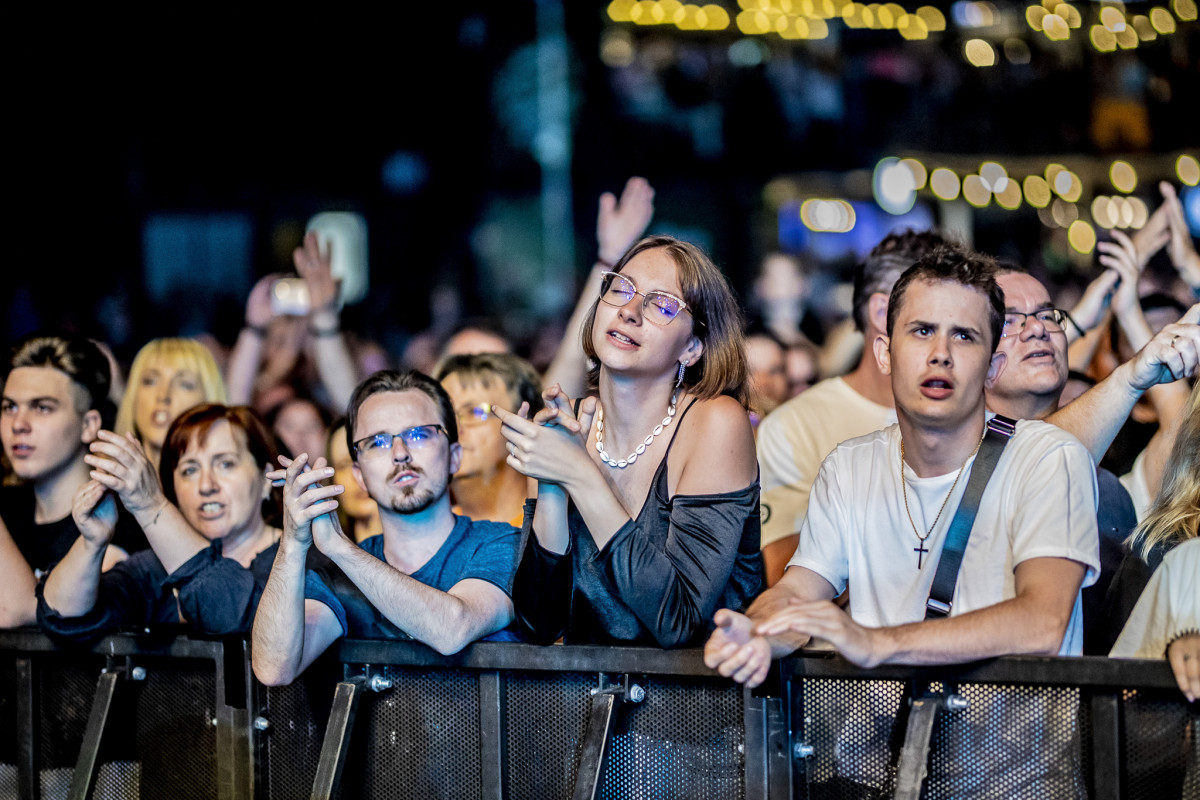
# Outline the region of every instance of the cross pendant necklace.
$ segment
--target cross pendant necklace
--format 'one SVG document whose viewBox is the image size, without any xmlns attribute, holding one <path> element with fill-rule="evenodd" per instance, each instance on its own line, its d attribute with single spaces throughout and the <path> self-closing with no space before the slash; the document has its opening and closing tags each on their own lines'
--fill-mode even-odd
<svg viewBox="0 0 1200 800">
<path fill-rule="evenodd" d="M 913 549 L 918 555 L 918 570 L 920 571 L 923 565 L 923 555 L 931 551 L 923 546 L 936 527 L 968 463 L 978 450 L 983 440 L 983 435 L 975 449 L 964 461 L 957 474 L 932 524 L 923 536 L 913 520 L 907 498 L 907 489 L 904 474 L 904 442 L 902 437 L 900 443 L 900 479 L 906 513 L 913 531 L 919 541 L 918 547 Z M 986 426 L 984 432 L 986 435 Z"/>
</svg>

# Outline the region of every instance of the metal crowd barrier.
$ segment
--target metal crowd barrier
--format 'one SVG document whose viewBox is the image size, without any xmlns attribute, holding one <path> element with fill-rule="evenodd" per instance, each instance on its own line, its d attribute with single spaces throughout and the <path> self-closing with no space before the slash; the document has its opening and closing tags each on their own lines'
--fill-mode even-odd
<svg viewBox="0 0 1200 800">
<path fill-rule="evenodd" d="M 413 642 L 343 641 L 291 686 L 267 688 L 252 680 L 247 642 L 129 635 L 108 637 L 92 648 L 59 649 L 35 631 L 0 631 L 0 798 L 117 798 L 466 798 L 522 800 L 548 798 L 728 798 L 1171 797 L 1200 795 L 1200 715 L 1184 702 L 1165 663 L 1100 659 L 1009 658 L 953 667 L 857 669 L 835 656 L 803 656 L 783 661 L 764 687 L 752 693 L 706 670 L 698 651 L 480 643 L 447 658 Z"/>
</svg>

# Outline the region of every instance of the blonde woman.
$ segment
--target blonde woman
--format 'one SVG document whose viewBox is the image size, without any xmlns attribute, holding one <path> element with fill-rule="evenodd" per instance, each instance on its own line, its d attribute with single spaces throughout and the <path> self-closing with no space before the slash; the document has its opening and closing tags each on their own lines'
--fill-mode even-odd
<svg viewBox="0 0 1200 800">
<path fill-rule="evenodd" d="M 209 351 L 197 341 L 184 338 L 161 338 L 147 343 L 136 356 L 131 367 L 126 390 L 117 413 L 114 431 L 119 435 L 132 432 L 141 443 L 153 466 L 157 469 L 167 431 L 173 421 L 185 411 L 203 403 L 225 403 L 227 399 L 225 385 L 215 361 Z"/>
<path fill-rule="evenodd" d="M 1200 516 L 1200 383 L 1193 387 L 1176 429 L 1157 498 L 1127 543 L 1131 551 L 1114 577 L 1105 601 L 1105 618 L 1112 620 L 1111 643 L 1122 629 L 1147 585 L 1166 554 L 1178 546 L 1199 536 Z"/>
</svg>

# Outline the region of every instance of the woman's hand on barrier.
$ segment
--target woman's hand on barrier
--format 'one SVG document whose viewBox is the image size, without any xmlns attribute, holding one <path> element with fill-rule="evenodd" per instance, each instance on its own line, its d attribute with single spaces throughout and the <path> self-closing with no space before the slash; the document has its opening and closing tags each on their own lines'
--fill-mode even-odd
<svg viewBox="0 0 1200 800">
<path fill-rule="evenodd" d="M 1200 695 L 1200 634 L 1188 633 L 1175 639 L 1167 646 L 1167 658 L 1179 687 L 1189 702 L 1195 702 Z"/>
<path fill-rule="evenodd" d="M 787 606 L 756 627 L 756 633 L 763 636 L 772 636 L 790 632 L 813 638 L 820 638 L 832 644 L 844 658 L 858 666 L 865 668 L 875 667 L 884 660 L 879 650 L 878 629 L 867 628 L 857 623 L 832 601 L 803 601 L 792 598 Z"/>
<path fill-rule="evenodd" d="M 104 550 L 112 540 L 116 528 L 118 512 L 114 495 L 108 491 L 104 485 L 94 480 L 89 480 L 77 491 L 73 499 L 72 516 L 81 536 L 93 551 Z"/>
<path fill-rule="evenodd" d="M 92 467 L 90 474 L 91 478 L 116 494 L 129 512 L 136 516 L 159 510 L 167 502 L 156 471 L 139 443 L 132 433 L 121 436 L 106 430 L 100 430 L 97 439 L 90 444 L 90 453 L 84 456 L 84 461 Z"/>
<path fill-rule="evenodd" d="M 704 659 L 706 665 L 720 674 L 752 688 L 762 683 L 768 672 L 771 661 L 771 648 L 766 639 L 754 634 L 754 622 L 744 615 L 727 609 L 720 609 L 714 617 L 715 629 L 705 644 Z"/>
<path fill-rule="evenodd" d="M 285 537 L 306 546 L 312 543 L 314 538 L 313 521 L 322 515 L 336 511 L 339 505 L 336 497 L 344 492 L 344 487 L 339 484 L 323 486 L 319 482 L 333 477 L 334 470 L 327 466 L 324 457 L 318 457 L 309 468 L 307 454 L 300 454 L 295 460 L 279 455 L 279 462 L 285 469 L 268 472 L 267 476 L 275 485 L 283 485 L 284 533 Z M 328 531 L 322 531 L 323 538 Z"/>
</svg>

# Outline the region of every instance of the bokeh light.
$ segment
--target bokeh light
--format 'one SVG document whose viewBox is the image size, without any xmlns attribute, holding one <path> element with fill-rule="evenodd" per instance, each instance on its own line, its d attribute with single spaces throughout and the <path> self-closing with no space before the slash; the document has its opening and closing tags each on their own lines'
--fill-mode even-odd
<svg viewBox="0 0 1200 800">
<path fill-rule="evenodd" d="M 895 157 L 887 157 L 878 162 L 873 174 L 872 186 L 874 197 L 879 206 L 889 213 L 896 215 L 904 214 L 911 210 L 916 201 L 916 183 L 913 173 L 908 166 Z"/>
<path fill-rule="evenodd" d="M 987 42 L 981 39 L 969 39 L 964 46 L 964 54 L 968 62 L 975 67 L 992 67 L 995 63 L 995 53 L 991 45 Z"/>
<path fill-rule="evenodd" d="M 976 207 L 985 207 L 990 203 L 991 197 L 991 193 L 980 176 L 975 174 L 972 174 L 965 177 L 962 184 L 962 193 L 965 200 L 972 205 Z"/>
<path fill-rule="evenodd" d="M 914 188 L 919 191 L 926 187 L 928 175 L 926 167 L 919 160 L 911 158 L 905 158 L 900 161 L 901 164 L 907 167 L 913 176 Z"/>
<path fill-rule="evenodd" d="M 1181 182 L 1189 186 L 1197 186 L 1200 182 L 1200 163 L 1195 156 L 1185 154 L 1178 157 L 1175 165 L 1176 173 Z"/>
<path fill-rule="evenodd" d="M 959 196 L 960 188 L 960 181 L 956 173 L 946 168 L 936 168 L 931 174 L 929 180 L 930 190 L 940 199 L 946 201 L 954 200 Z"/>
<path fill-rule="evenodd" d="M 1071 223 L 1068 229 L 1068 240 L 1072 248 L 1082 254 L 1088 254 L 1092 252 L 1096 243 L 1096 234 L 1094 228 L 1085 221 L 1078 219 Z"/>
<path fill-rule="evenodd" d="M 1193 21 L 1197 19 L 1197 6 L 1194 0 L 1173 0 L 1172 6 L 1177 17 L 1182 21 Z"/>
<path fill-rule="evenodd" d="M 1117 160 L 1112 163 L 1109 172 L 1109 176 L 1113 185 L 1117 190 L 1128 194 L 1135 190 L 1137 183 L 1137 175 L 1132 165 L 1125 161 Z"/>
<path fill-rule="evenodd" d="M 1101 195 L 1094 198 L 1090 208 L 1093 221 L 1101 228 L 1110 229 L 1116 226 L 1117 220 L 1112 208 L 1112 203 L 1109 197 Z"/>
<path fill-rule="evenodd" d="M 1031 175 L 1026 177 L 1023 183 L 1023 188 L 1026 202 L 1036 208 L 1044 208 L 1050 203 L 1051 197 L 1051 190 L 1047 182 L 1041 177 L 1035 175 Z"/>
<path fill-rule="evenodd" d="M 1174 17 L 1164 7 L 1155 7 L 1149 13 L 1149 18 L 1152 26 L 1157 33 L 1164 35 L 1174 33 L 1176 29 L 1176 25 Z"/>
<path fill-rule="evenodd" d="M 852 206 L 844 200 L 836 199 L 831 200 L 811 198 L 802 202 L 800 210 L 800 217 L 803 224 L 811 230 L 818 232 L 844 233 L 852 230 L 856 222 L 856 215 Z"/>
</svg>

